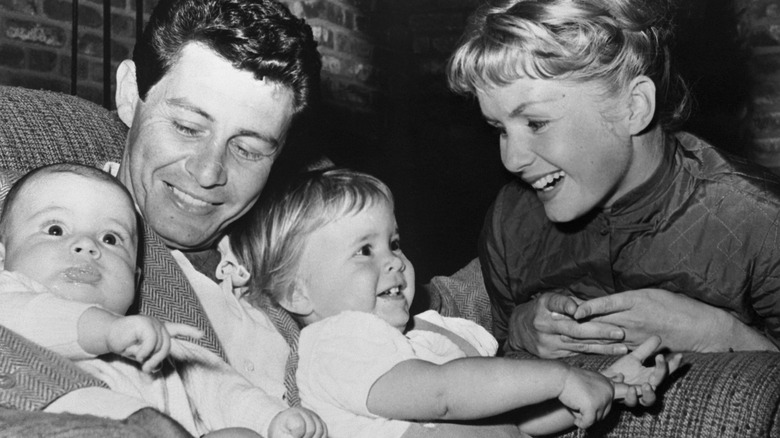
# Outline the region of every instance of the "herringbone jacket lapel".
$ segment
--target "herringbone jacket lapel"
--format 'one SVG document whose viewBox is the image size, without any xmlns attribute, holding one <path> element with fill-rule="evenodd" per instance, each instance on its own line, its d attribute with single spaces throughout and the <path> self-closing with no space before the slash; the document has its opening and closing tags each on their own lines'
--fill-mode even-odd
<svg viewBox="0 0 780 438">
<path fill-rule="evenodd" d="M 138 313 L 155 317 L 163 321 L 187 324 L 200 329 L 205 335 L 196 343 L 218 355 L 227 361 L 227 357 L 221 344 L 205 312 L 192 287 L 181 269 L 172 256 L 169 249 L 160 238 L 145 222 L 142 233 L 142 252 L 139 256 L 139 265 L 143 267 L 142 277 L 140 281 L 140 291 L 136 305 Z"/>
</svg>

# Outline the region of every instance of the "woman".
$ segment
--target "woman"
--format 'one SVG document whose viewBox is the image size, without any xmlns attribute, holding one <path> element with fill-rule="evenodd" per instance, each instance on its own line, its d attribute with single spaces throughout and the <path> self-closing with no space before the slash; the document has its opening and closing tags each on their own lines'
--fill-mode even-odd
<svg viewBox="0 0 780 438">
<path fill-rule="evenodd" d="M 734 161 L 693 135 L 673 130 L 687 115 L 687 89 L 670 67 L 671 22 L 669 2 L 662 0 L 501 1 L 486 5 L 475 13 L 448 67 L 450 85 L 455 91 L 476 96 L 485 119 L 499 131 L 502 163 L 518 178 L 503 188 L 488 214 L 480 241 L 480 259 L 493 310 L 495 335 L 510 350 L 524 349 L 543 357 L 563 357 L 578 353 L 622 354 L 657 334 L 669 349 L 680 351 L 776 350 L 780 336 L 780 186 L 777 179 L 746 163 Z"/>
</svg>

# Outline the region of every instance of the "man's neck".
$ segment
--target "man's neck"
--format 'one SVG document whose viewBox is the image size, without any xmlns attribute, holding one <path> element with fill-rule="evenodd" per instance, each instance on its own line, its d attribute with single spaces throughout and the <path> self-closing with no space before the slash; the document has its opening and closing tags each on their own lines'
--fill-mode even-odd
<svg viewBox="0 0 780 438">
<path fill-rule="evenodd" d="M 197 271 L 205 275 L 215 282 L 218 282 L 215 275 L 217 267 L 221 260 L 221 255 L 216 246 L 207 249 L 196 251 L 181 251 Z"/>
</svg>

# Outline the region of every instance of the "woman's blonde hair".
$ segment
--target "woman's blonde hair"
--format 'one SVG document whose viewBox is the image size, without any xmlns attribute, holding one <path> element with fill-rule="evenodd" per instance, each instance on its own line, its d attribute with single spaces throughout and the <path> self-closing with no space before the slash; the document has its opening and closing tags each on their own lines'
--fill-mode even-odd
<svg viewBox="0 0 780 438">
<path fill-rule="evenodd" d="M 450 88 L 461 94 L 476 94 L 477 90 L 507 85 L 522 77 L 538 79 L 559 79 L 580 82 L 599 81 L 609 94 L 614 95 L 625 89 L 631 80 L 640 75 L 646 75 L 656 83 L 657 121 L 668 129 L 687 118 L 689 97 L 687 88 L 681 78 L 671 69 L 670 50 L 672 36 L 671 7 L 667 0 L 497 0 L 484 5 L 472 15 L 460 43 L 449 61 L 447 71 Z"/>
<path fill-rule="evenodd" d="M 333 168 L 305 172 L 285 189 L 261 201 L 241 224 L 241 229 L 231 234 L 231 245 L 237 256 L 251 271 L 251 280 L 247 294 L 250 302 L 257 303 L 262 294 L 277 302 L 291 294 L 295 286 L 299 264 L 308 235 L 330 223 L 343 217 L 356 214 L 374 205 L 388 205 L 393 209 L 394 201 L 390 189 L 380 180 L 370 175 L 342 168 Z"/>
</svg>

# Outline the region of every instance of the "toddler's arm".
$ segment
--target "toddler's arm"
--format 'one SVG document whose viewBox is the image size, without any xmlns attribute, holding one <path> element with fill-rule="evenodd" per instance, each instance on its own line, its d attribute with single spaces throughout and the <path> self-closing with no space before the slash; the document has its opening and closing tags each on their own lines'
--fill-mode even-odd
<svg viewBox="0 0 780 438">
<path fill-rule="evenodd" d="M 377 380 L 370 390 L 367 405 L 369 412 L 388 418 L 415 420 L 461 420 L 485 418 L 519 408 L 557 399 L 576 414 L 581 427 L 588 426 L 608 413 L 613 397 L 613 385 L 608 379 L 596 373 L 568 366 L 562 362 L 543 360 L 520 360 L 489 357 L 458 359 L 439 365 L 419 360 L 409 360 L 399 363 Z"/>
<path fill-rule="evenodd" d="M 521 428 L 530 434 L 546 434 L 563 430 L 574 425 L 585 429 L 608 414 L 615 394 L 630 401 L 632 390 L 635 397 L 639 395 L 649 404 L 654 401 L 654 387 L 648 386 L 644 392 L 620 382 L 611 382 L 599 374 L 569 366 L 561 362 L 542 360 L 520 360 L 496 358 L 465 358 L 439 365 L 417 360 L 409 360 L 399 363 L 376 382 L 370 391 L 367 405 L 370 412 L 388 418 L 416 420 L 432 419 L 455 420 L 482 418 L 523 407 L 533 406 Z M 655 350 L 651 344 L 621 360 L 615 372 L 628 374 L 614 378 L 640 386 L 652 382 L 660 382 L 668 373 L 665 360 L 647 372 L 640 362 Z"/>
</svg>

